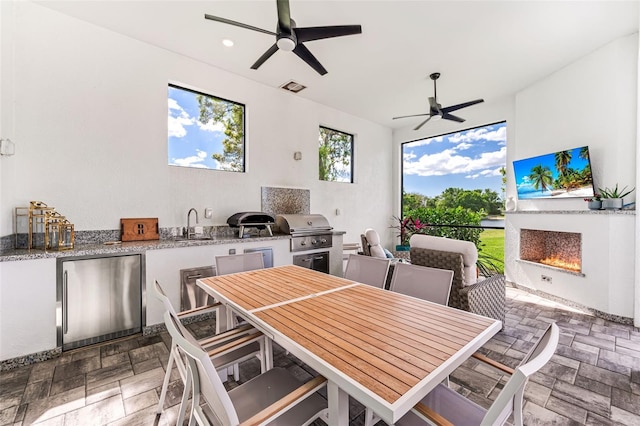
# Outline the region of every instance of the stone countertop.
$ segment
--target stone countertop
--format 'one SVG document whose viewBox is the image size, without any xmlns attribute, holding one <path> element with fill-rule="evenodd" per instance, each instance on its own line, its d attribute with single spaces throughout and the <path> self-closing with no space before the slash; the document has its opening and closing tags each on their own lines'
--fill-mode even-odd
<svg viewBox="0 0 640 426">
<path fill-rule="evenodd" d="M 193 239 L 189 240 L 177 239 L 164 239 L 148 241 L 126 242 L 115 244 L 110 244 L 100 243 L 76 245 L 73 250 L 54 251 L 19 249 L 6 250 L 0 251 L 0 262 L 67 257 L 95 255 L 108 255 L 122 253 L 139 253 L 151 250 L 200 246 L 245 243 L 257 241 L 268 241 L 286 239 L 290 239 L 292 235 L 286 234 L 275 234 L 272 236 L 253 236 L 248 238 L 228 237 L 217 237 L 210 239 Z M 334 231 L 332 235 L 344 235 L 345 231 Z"/>
<path fill-rule="evenodd" d="M 0 262 L 26 260 L 65 257 L 95 255 L 106 255 L 122 253 L 138 253 L 150 250 L 226 244 L 244 243 L 258 241 L 267 241 L 283 239 L 290 239 L 292 236 L 285 234 L 274 234 L 274 236 L 265 236 L 245 238 L 231 237 L 222 237 L 210 239 L 194 239 L 190 240 L 174 239 L 164 239 L 148 241 L 126 242 L 118 244 L 106 244 L 102 243 L 77 245 L 72 250 L 54 251 L 39 250 L 17 249 L 0 251 Z"/>
</svg>

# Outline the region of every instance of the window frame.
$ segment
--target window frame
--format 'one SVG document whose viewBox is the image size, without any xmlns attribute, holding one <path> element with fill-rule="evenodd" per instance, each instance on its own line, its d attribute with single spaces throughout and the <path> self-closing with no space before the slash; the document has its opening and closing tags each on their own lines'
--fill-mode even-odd
<svg viewBox="0 0 640 426">
<path fill-rule="evenodd" d="M 246 125 L 247 108 L 246 104 L 207 93 L 199 89 L 195 89 L 178 83 L 173 83 L 169 82 L 167 87 L 188 92 L 193 94 L 215 99 L 217 101 L 222 101 L 231 104 L 241 106 L 243 111 L 242 116 L 242 170 L 232 170 L 217 168 L 201 167 L 183 166 L 175 164 L 167 164 L 170 166 L 191 169 L 197 169 L 223 172 L 246 173 L 247 169 L 246 152 L 247 148 Z M 167 131 L 167 144 L 169 144 L 169 136 Z M 167 156 L 168 161 L 170 160 L 168 154 Z M 212 155 L 217 152 L 211 152 Z M 167 100 L 168 102 L 169 96 L 168 95 Z"/>
<path fill-rule="evenodd" d="M 350 145 L 349 150 L 350 154 L 349 173 L 349 180 L 328 180 L 322 179 L 319 174 L 318 177 L 319 181 L 324 182 L 346 183 L 353 184 L 355 181 L 354 177 L 355 149 L 355 134 L 340 130 L 321 124 L 318 128 L 319 136 L 320 136 L 323 129 L 333 132 L 339 133 L 350 137 Z M 319 173 L 320 161 L 320 156 L 318 156 L 318 171 Z M 319 150 L 319 144 L 318 147 Z"/>
<path fill-rule="evenodd" d="M 504 123 L 506 127 L 507 120 L 505 119 L 494 122 L 476 126 L 468 127 L 469 128 L 455 130 L 435 135 L 422 137 L 408 141 L 402 142 L 400 144 L 400 203 L 399 201 L 400 209 L 400 218 L 403 214 L 404 210 L 404 149 L 405 144 L 411 143 L 427 139 L 437 138 L 442 136 L 449 135 L 456 133 L 465 132 L 471 130 L 480 128 Z M 505 166 L 506 169 L 506 163 Z"/>
</svg>

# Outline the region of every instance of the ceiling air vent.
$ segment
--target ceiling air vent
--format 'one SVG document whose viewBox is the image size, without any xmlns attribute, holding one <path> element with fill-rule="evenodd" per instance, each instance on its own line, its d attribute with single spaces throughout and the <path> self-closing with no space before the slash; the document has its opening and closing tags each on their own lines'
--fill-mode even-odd
<svg viewBox="0 0 640 426">
<path fill-rule="evenodd" d="M 289 81 L 291 82 L 286 83 L 280 87 L 285 90 L 295 93 L 297 93 L 301 91 L 307 87 L 294 81 Z"/>
</svg>

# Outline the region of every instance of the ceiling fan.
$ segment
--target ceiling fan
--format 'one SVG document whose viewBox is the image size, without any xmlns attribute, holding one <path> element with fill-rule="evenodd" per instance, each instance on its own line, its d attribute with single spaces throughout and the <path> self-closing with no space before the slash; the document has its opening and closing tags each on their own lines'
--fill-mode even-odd
<svg viewBox="0 0 640 426">
<path fill-rule="evenodd" d="M 428 98 L 430 107 L 429 113 L 411 115 L 395 117 L 392 118 L 395 119 L 423 116 L 428 116 L 425 120 L 418 125 L 414 130 L 418 130 L 434 116 L 440 116 L 441 118 L 458 122 L 465 122 L 463 118 L 450 114 L 452 112 L 473 105 L 484 102 L 483 98 L 443 108 L 442 108 L 441 104 L 437 103 L 437 99 L 436 80 L 440 77 L 440 73 L 432 73 L 430 76 L 434 83 L 434 96 Z"/>
<path fill-rule="evenodd" d="M 292 51 L 321 75 L 327 74 L 327 71 L 307 48 L 303 43 L 309 41 L 351 35 L 362 33 L 360 25 L 323 26 L 317 27 L 307 27 L 297 28 L 295 22 L 290 15 L 289 0 L 277 0 L 277 8 L 278 20 L 275 33 L 267 30 L 213 15 L 205 14 L 205 19 L 216 21 L 271 35 L 276 37 L 276 41 L 250 68 L 257 69 L 278 50 L 288 51 Z"/>
</svg>

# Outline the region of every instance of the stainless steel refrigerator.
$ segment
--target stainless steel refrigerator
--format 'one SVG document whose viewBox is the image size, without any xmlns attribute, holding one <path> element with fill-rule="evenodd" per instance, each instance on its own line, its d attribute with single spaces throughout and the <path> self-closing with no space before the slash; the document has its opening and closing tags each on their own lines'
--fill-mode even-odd
<svg viewBox="0 0 640 426">
<path fill-rule="evenodd" d="M 144 309 L 142 296 L 143 292 L 143 257 L 140 253 L 114 256 L 92 256 L 59 258 L 57 264 L 58 281 L 57 290 L 57 329 L 58 345 L 67 350 L 140 332 L 142 328 Z"/>
</svg>

